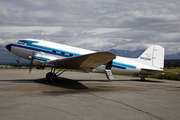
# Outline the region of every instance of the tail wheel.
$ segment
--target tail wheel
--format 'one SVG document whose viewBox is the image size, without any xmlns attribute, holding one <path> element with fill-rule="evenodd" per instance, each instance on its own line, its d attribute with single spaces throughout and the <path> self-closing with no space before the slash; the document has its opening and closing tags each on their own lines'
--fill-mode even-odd
<svg viewBox="0 0 180 120">
<path fill-rule="evenodd" d="M 145 81 L 145 77 L 141 77 L 141 80 L 144 81 Z"/>
</svg>

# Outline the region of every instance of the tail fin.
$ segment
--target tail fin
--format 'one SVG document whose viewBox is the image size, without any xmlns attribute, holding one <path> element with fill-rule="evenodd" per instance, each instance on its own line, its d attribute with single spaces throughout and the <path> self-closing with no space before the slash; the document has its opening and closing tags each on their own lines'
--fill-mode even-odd
<svg viewBox="0 0 180 120">
<path fill-rule="evenodd" d="M 151 46 L 143 53 L 142 53 L 138 59 L 138 63 L 139 62 L 148 66 L 152 66 L 157 68 L 162 69 L 164 68 L 164 48 L 161 46 L 157 45 L 153 45 Z"/>
</svg>

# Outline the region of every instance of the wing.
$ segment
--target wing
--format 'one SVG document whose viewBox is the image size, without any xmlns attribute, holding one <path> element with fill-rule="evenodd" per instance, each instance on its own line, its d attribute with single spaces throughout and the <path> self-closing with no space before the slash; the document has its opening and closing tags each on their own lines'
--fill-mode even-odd
<svg viewBox="0 0 180 120">
<path fill-rule="evenodd" d="M 99 52 L 95 53 L 89 54 L 73 57 L 62 59 L 60 59 L 49 61 L 49 64 L 51 64 L 59 68 L 66 69 L 73 69 L 80 70 L 86 72 L 91 72 L 92 70 L 93 69 L 112 60 L 116 58 L 117 57 L 113 54 L 108 52 Z"/>
</svg>

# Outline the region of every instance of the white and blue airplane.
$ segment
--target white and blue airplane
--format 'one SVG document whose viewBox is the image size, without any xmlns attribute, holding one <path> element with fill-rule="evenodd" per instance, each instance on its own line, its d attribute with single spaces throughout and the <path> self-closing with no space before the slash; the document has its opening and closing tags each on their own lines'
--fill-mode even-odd
<svg viewBox="0 0 180 120">
<path fill-rule="evenodd" d="M 73 69 L 84 72 L 95 72 L 106 73 L 106 77 L 110 80 L 114 79 L 113 75 L 111 74 L 130 75 L 135 75 L 140 74 L 138 75 L 149 74 L 161 74 L 166 72 L 164 70 L 163 72 L 164 62 L 164 48 L 158 45 L 153 45 L 148 48 L 140 57 L 136 58 L 129 58 L 117 56 L 109 52 L 98 52 L 79 48 L 47 41 L 43 40 L 33 39 L 23 39 L 25 40 L 20 40 L 16 43 L 6 45 L 7 50 L 20 57 L 27 59 L 31 61 L 30 69 L 29 72 L 31 72 L 32 66 L 33 65 L 35 65 L 37 69 L 43 69 L 46 67 L 51 67 L 51 72 L 46 73 L 46 79 L 51 82 L 53 82 L 57 80 L 59 75 L 60 75 L 68 69 Z M 140 76 L 141 80 L 145 80 L 145 78 Z M 56 73 L 55 69 L 60 69 Z"/>
</svg>

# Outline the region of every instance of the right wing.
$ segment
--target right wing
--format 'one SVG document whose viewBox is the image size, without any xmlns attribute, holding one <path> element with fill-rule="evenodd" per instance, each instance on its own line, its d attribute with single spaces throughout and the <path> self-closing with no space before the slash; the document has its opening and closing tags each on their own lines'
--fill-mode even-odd
<svg viewBox="0 0 180 120">
<path fill-rule="evenodd" d="M 93 69 L 110 61 L 111 61 L 117 57 L 113 54 L 108 52 L 98 52 L 96 53 L 89 54 L 83 55 L 62 59 L 60 59 L 49 61 L 49 64 L 53 65 L 58 68 L 67 69 L 73 69 L 80 70 L 86 72 L 91 72 L 92 70 Z"/>
</svg>

